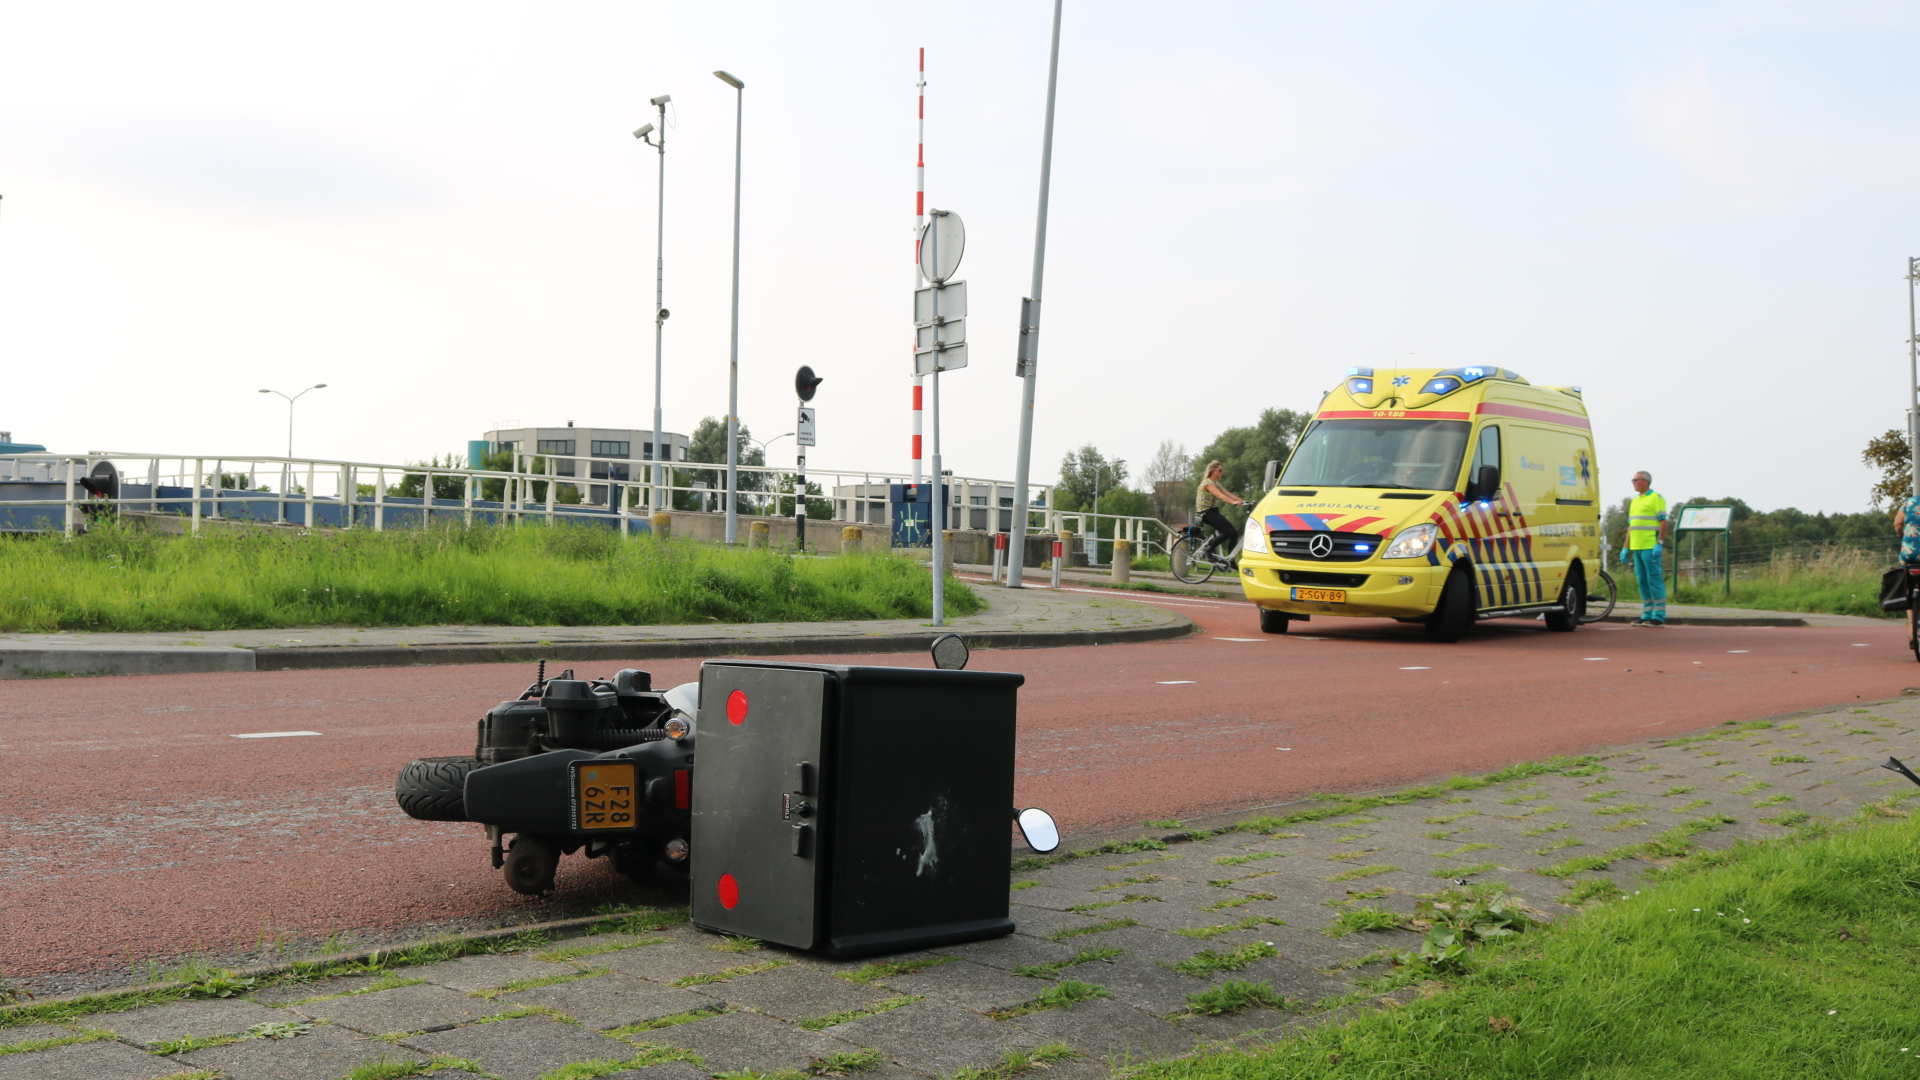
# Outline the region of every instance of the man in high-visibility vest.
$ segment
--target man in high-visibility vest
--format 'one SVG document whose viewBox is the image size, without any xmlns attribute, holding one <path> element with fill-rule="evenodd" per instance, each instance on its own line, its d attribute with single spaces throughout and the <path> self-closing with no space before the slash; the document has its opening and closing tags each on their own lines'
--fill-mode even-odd
<svg viewBox="0 0 1920 1080">
<path fill-rule="evenodd" d="M 1632 485 L 1636 494 L 1630 501 L 1627 552 L 1643 603 L 1642 617 L 1632 625 L 1660 627 L 1666 624 L 1666 597 L 1663 560 L 1664 548 L 1669 526 L 1666 501 L 1659 493 L 1652 491 L 1650 473 L 1641 470 L 1633 476 Z"/>
</svg>

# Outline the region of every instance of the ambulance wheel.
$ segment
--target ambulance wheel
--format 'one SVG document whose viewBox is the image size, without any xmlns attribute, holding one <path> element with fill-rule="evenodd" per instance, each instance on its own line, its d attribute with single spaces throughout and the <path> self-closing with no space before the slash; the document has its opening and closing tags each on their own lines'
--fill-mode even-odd
<svg viewBox="0 0 1920 1080">
<path fill-rule="evenodd" d="M 1473 593 L 1467 573 L 1463 568 L 1456 568 L 1448 578 L 1437 606 L 1426 622 L 1426 634 L 1429 640 L 1438 643 L 1455 643 L 1462 638 L 1474 620 Z"/>
<path fill-rule="evenodd" d="M 543 895 L 553 890 L 560 852 L 558 848 L 539 838 L 522 835 L 516 836 L 505 858 L 503 873 L 510 888 L 524 895 Z"/>
<path fill-rule="evenodd" d="M 1260 628 L 1264 633 L 1275 634 L 1285 634 L 1289 628 L 1290 619 L 1284 612 L 1260 609 Z"/>
<path fill-rule="evenodd" d="M 1570 632 L 1576 629 L 1583 620 L 1586 596 L 1586 587 L 1583 574 L 1577 568 L 1566 577 L 1560 596 L 1563 611 L 1546 613 L 1544 621 L 1549 631 Z"/>
</svg>

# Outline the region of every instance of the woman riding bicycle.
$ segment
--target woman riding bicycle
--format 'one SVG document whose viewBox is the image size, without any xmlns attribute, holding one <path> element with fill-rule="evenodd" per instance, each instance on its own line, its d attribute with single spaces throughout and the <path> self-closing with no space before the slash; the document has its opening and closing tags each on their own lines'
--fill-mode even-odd
<svg viewBox="0 0 1920 1080">
<path fill-rule="evenodd" d="M 1900 563 L 1909 569 L 1908 582 L 1912 583 L 1912 571 L 1920 566 L 1920 496 L 1913 496 L 1904 500 L 1893 512 L 1893 523 L 1900 537 Z M 1920 612 L 1910 603 L 1909 608 L 1910 642 L 1920 642 Z M 1920 655 L 1920 644 L 1916 644 L 1916 653 Z"/>
<path fill-rule="evenodd" d="M 1223 467 L 1217 459 L 1208 463 L 1196 494 L 1195 511 L 1200 514 L 1200 523 L 1211 528 L 1214 534 L 1203 548 L 1203 553 L 1216 552 L 1224 556 L 1232 553 L 1240 540 L 1240 531 L 1219 510 L 1220 503 L 1224 502 L 1243 507 L 1248 505 L 1245 500 L 1226 490 L 1219 482 L 1223 475 Z"/>
</svg>

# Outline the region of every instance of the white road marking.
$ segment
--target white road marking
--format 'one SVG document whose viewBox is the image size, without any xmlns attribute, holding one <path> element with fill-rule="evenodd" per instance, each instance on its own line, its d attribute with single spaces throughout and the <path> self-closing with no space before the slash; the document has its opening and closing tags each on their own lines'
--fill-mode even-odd
<svg viewBox="0 0 1920 1080">
<path fill-rule="evenodd" d="M 309 736 L 319 736 L 323 733 L 315 731 L 282 731 L 278 732 L 269 732 L 234 734 L 233 738 L 250 739 L 275 738 Z"/>
<path fill-rule="evenodd" d="M 1868 647 L 1868 643 L 1853 643 L 1853 647 Z"/>
<path fill-rule="evenodd" d="M 1248 643 L 1262 641 L 1262 639 L 1224 637 L 1220 637 L 1215 640 Z"/>
<path fill-rule="evenodd" d="M 1730 654 L 1734 654 L 1747 653 L 1751 650 L 1746 650 L 1728 650 L 1727 652 Z"/>
<path fill-rule="evenodd" d="M 1431 668 L 1426 666 L 1414 666 L 1412 667 L 1401 667 L 1400 670 L 1406 671 L 1431 670 Z"/>
<path fill-rule="evenodd" d="M 1276 747 L 1276 750 L 1283 751 L 1291 751 L 1292 748 L 1286 747 Z"/>
<path fill-rule="evenodd" d="M 1604 657 L 1587 657 L 1582 659 L 1586 661 L 1605 661 L 1610 658 Z"/>
<path fill-rule="evenodd" d="M 1188 685 L 1195 684 L 1196 680 L 1171 680 L 1167 681 L 1158 681 L 1156 685 Z"/>
</svg>

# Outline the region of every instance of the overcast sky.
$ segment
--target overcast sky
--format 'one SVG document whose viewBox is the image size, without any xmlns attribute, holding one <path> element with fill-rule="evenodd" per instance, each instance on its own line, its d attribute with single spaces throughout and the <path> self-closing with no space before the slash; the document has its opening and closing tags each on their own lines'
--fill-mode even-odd
<svg viewBox="0 0 1920 1080">
<path fill-rule="evenodd" d="M 761 438 L 792 430 L 792 370 L 806 362 L 823 374 L 816 466 L 908 469 L 916 48 L 927 47 L 927 200 L 965 217 L 973 367 L 945 378 L 946 460 L 961 473 L 1011 477 L 1020 389 L 1012 373 L 1017 309 L 1030 275 L 1050 6 L 1044 1 L 953 4 L 52 4 L 0 4 L 0 429 L 56 449 L 276 454 L 286 439 L 283 403 L 256 390 L 330 383 L 301 401 L 296 452 L 377 462 L 424 458 L 506 423 L 647 426 L 651 417 L 655 155 L 628 134 L 668 92 L 666 414 L 670 431 L 725 413 L 734 93 L 709 73 L 724 67 L 746 80 L 741 416 Z M 1164 437 L 1194 450 L 1268 407 L 1311 408 L 1347 366 L 1500 364 L 1540 384 L 1584 386 L 1610 498 L 1642 467 L 1670 497 L 1734 494 L 1762 507 L 1862 510 L 1870 480 L 1858 457 L 1869 436 L 1904 422 L 1907 255 L 1920 254 L 1920 32 L 1911 4 L 1183 4 L 1068 1 L 1063 36 L 1034 479 L 1054 478 L 1062 452 L 1089 441 L 1140 466 Z"/>
</svg>

